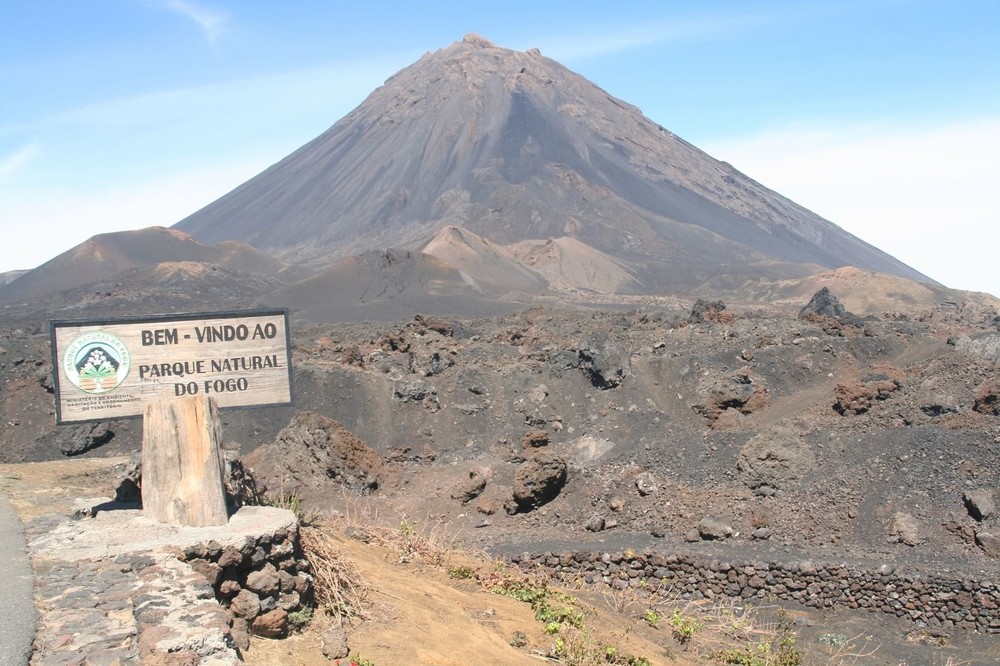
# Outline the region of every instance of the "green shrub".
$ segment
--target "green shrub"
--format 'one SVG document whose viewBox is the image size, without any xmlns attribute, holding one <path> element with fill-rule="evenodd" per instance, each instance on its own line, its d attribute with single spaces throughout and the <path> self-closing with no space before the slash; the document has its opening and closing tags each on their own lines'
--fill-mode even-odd
<svg viewBox="0 0 1000 666">
<path fill-rule="evenodd" d="M 292 627 L 300 630 L 309 624 L 313 617 L 314 612 L 313 608 L 308 607 L 304 607 L 297 611 L 291 612 L 288 615 L 288 620 Z"/>
<path fill-rule="evenodd" d="M 689 643 L 696 632 L 702 628 L 702 624 L 694 618 L 686 615 L 682 615 L 679 609 L 675 609 L 670 619 L 670 624 L 672 628 L 675 639 L 683 645 Z"/>
<path fill-rule="evenodd" d="M 448 568 L 448 574 L 451 579 L 470 579 L 474 577 L 475 573 L 475 569 L 468 566 L 457 566 Z"/>
</svg>

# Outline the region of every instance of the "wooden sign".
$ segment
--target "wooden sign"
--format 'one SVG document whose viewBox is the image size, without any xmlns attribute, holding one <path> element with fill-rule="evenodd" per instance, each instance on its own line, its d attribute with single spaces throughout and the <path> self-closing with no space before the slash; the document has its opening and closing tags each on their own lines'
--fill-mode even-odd
<svg viewBox="0 0 1000 666">
<path fill-rule="evenodd" d="M 170 315 L 94 321 L 68 320 L 50 322 L 55 388 L 57 424 L 141 416 L 147 403 L 188 396 L 208 396 L 214 398 L 220 408 L 290 404 L 292 400 L 291 360 L 287 309 Z"/>
</svg>

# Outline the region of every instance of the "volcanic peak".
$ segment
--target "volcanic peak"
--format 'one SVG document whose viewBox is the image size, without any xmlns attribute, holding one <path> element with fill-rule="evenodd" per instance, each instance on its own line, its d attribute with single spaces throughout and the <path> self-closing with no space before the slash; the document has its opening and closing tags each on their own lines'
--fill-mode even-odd
<svg viewBox="0 0 1000 666">
<path fill-rule="evenodd" d="M 236 238 L 281 257 L 322 269 L 344 257 L 382 248 L 412 246 L 429 242 L 442 227 L 462 227 L 497 245 L 561 237 L 570 237 L 608 255 L 636 274 L 649 291 L 688 292 L 719 271 L 743 273 L 748 265 L 766 261 L 833 268 L 851 265 L 923 281 L 928 278 L 686 143 L 629 105 L 534 49 L 524 53 L 498 47 L 476 34 L 430 54 L 394 75 L 329 130 L 256 177 L 176 225 L 207 243 Z"/>
</svg>

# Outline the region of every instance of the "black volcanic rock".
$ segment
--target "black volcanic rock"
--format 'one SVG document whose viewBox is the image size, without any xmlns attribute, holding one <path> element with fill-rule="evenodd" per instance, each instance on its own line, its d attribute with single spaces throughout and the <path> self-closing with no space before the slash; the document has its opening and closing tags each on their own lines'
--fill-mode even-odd
<svg viewBox="0 0 1000 666">
<path fill-rule="evenodd" d="M 807 313 L 812 313 L 823 316 L 827 316 L 835 318 L 840 318 L 847 314 L 846 310 L 837 298 L 830 291 L 827 287 L 824 287 L 813 295 L 809 302 L 800 310 L 799 314 L 800 318 Z"/>
<path fill-rule="evenodd" d="M 800 310 L 799 315 L 800 320 L 810 314 L 822 317 L 829 317 L 840 322 L 856 326 L 863 326 L 864 322 L 858 317 L 847 310 L 827 287 L 823 287 L 813 295 L 809 302 Z"/>
<path fill-rule="evenodd" d="M 529 511 L 554 499 L 565 485 L 567 478 L 567 465 L 565 460 L 554 451 L 543 449 L 522 465 L 516 473 L 513 490 L 513 505 L 517 511 Z"/>
<path fill-rule="evenodd" d="M 583 343 L 578 353 L 580 365 L 594 386 L 600 389 L 610 389 L 620 385 L 627 373 L 628 356 L 620 346 L 608 336 L 607 332 L 599 331 L 592 334 Z"/>
<path fill-rule="evenodd" d="M 634 272 L 629 293 L 686 292 L 724 273 L 738 277 L 756 274 L 760 266 L 803 265 L 831 268 L 850 265 L 927 282 L 927 277 L 698 150 L 623 102 L 535 50 L 520 52 L 496 47 L 480 37 L 472 36 L 423 58 L 392 77 L 333 127 L 277 164 L 175 226 L 208 243 L 238 239 L 287 260 L 324 268 L 342 258 L 380 249 L 425 243 L 447 225 L 459 226 L 495 244 L 508 245 L 527 240 L 569 237 L 620 261 Z"/>
<path fill-rule="evenodd" d="M 69 457 L 76 456 L 108 443 L 116 435 L 106 422 L 80 424 L 76 427 L 56 431 L 55 439 L 62 454 Z"/>
</svg>

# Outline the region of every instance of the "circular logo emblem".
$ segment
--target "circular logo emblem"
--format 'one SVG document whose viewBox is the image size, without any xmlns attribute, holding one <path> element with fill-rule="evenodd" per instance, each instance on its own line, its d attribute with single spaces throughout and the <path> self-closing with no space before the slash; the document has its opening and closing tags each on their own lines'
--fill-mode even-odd
<svg viewBox="0 0 1000 666">
<path fill-rule="evenodd" d="M 79 336 L 68 347 L 63 358 L 63 367 L 65 374 L 74 385 L 88 393 L 107 393 L 122 383 L 128 374 L 130 366 L 130 355 L 124 343 L 113 335 L 102 331 L 96 331 Z"/>
</svg>

